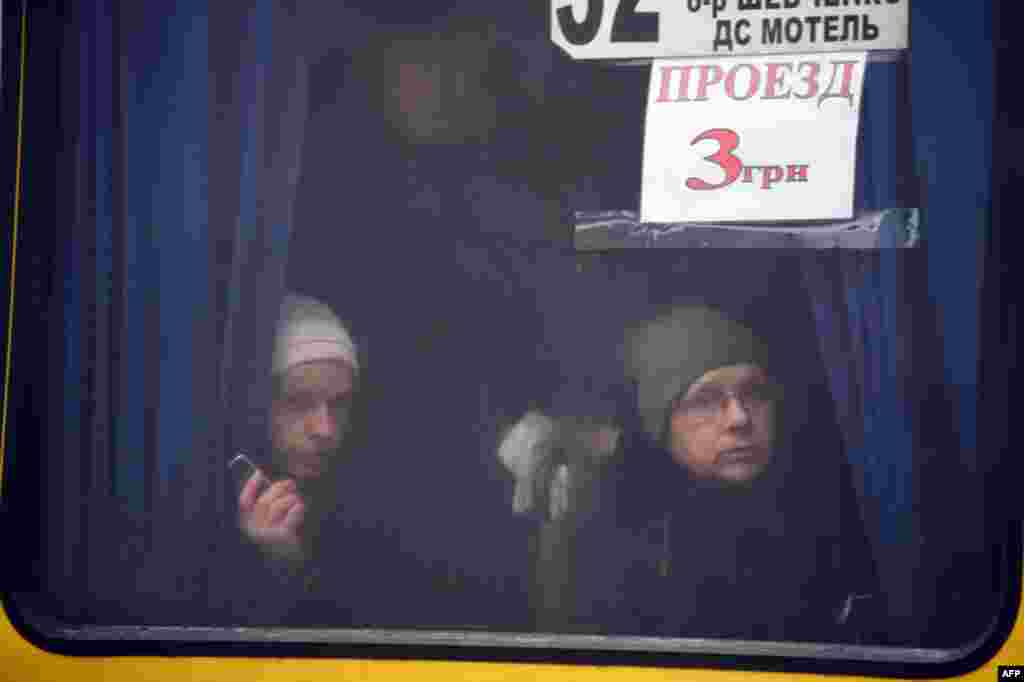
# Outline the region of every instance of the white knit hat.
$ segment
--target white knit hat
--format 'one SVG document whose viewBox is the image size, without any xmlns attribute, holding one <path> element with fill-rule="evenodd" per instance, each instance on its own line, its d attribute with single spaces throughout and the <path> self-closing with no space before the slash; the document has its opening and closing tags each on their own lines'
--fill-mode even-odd
<svg viewBox="0 0 1024 682">
<path fill-rule="evenodd" d="M 279 374 L 296 365 L 317 360 L 342 360 L 355 371 L 359 370 L 356 346 L 342 323 L 326 304 L 310 297 L 288 294 L 284 298 L 280 320 L 277 329 L 272 367 L 273 373 Z"/>
</svg>

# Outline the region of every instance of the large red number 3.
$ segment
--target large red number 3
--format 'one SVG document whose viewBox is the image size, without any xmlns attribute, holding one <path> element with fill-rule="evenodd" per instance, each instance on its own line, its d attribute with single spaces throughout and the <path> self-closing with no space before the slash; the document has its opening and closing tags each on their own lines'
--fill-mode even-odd
<svg viewBox="0 0 1024 682">
<path fill-rule="evenodd" d="M 713 154 L 704 158 L 722 168 L 726 175 L 723 181 L 717 184 L 711 184 L 700 178 L 692 177 L 687 179 L 685 185 L 692 190 L 712 190 L 726 187 L 736 180 L 742 172 L 743 166 L 741 160 L 732 153 L 739 146 L 739 136 L 735 131 L 728 129 L 710 129 L 700 134 L 691 141 L 691 146 L 707 139 L 715 140 L 719 145 L 719 149 Z"/>
</svg>

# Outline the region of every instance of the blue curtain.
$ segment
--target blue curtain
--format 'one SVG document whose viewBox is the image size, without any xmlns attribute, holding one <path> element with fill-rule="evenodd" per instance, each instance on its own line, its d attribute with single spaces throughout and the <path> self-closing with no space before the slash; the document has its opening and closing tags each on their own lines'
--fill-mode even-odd
<svg viewBox="0 0 1024 682">
<path fill-rule="evenodd" d="M 163 564 L 146 589 L 156 589 L 171 603 L 176 591 L 182 603 L 211 598 L 210 562 L 219 523 L 229 502 L 225 470 L 229 450 L 254 447 L 262 422 L 252 405 L 266 405 L 271 330 L 280 300 L 289 235 L 289 215 L 305 114 L 304 67 L 297 55 L 293 17 L 286 4 L 264 1 L 248 7 L 216 7 L 194 0 L 155 5 L 100 0 L 78 4 L 66 36 L 77 50 L 65 56 L 64 98 L 78 118 L 66 121 L 69 139 L 74 148 L 76 199 L 57 288 L 64 335 L 56 350 L 63 368 L 64 439 L 51 448 L 48 467 L 61 472 L 63 531 L 49 549 L 54 568 L 50 581 L 81 606 L 67 608 L 71 617 L 126 613 L 125 585 L 147 579 L 133 569 L 141 564 Z"/>
<path fill-rule="evenodd" d="M 920 561 L 913 546 L 919 535 L 914 507 L 913 466 L 913 426 L 908 415 L 900 343 L 910 332 L 902 306 L 910 305 L 901 289 L 900 273 L 906 269 L 907 259 L 902 251 L 862 252 L 838 251 L 802 254 L 801 263 L 845 443 L 869 534 L 874 540 L 880 576 L 894 616 L 908 620 L 914 612 L 913 575 L 902 567 L 913 567 Z M 902 61 L 869 64 L 866 76 L 859 149 L 856 210 L 916 207 L 908 153 L 911 138 L 906 134 L 910 114 L 905 96 L 907 63 Z"/>
<path fill-rule="evenodd" d="M 191 457 L 202 458 L 216 415 L 200 398 L 216 386 L 204 385 L 203 353 L 209 348 L 210 292 L 208 267 L 189 268 L 210 249 L 206 188 L 208 132 L 207 23 L 204 3 L 183 1 L 156 10 L 110 0 L 77 5 L 78 61 L 77 98 L 80 115 L 72 135 L 76 139 L 78 203 L 64 289 L 65 377 L 65 396 L 69 433 L 77 433 L 76 422 L 87 437 L 54 455 L 84 468 L 65 512 L 75 515 L 80 532 L 67 537 L 70 572 L 83 576 L 80 587 L 89 598 L 87 610 L 116 611 L 142 555 L 167 541 L 157 533 L 156 519 L 187 516 L 184 491 L 200 481 L 182 487 L 183 463 Z"/>
<path fill-rule="evenodd" d="M 288 248 L 291 232 L 293 199 L 298 176 L 307 102 L 305 64 L 297 49 L 294 18 L 281 3 L 258 2 L 242 17 L 244 34 L 229 36 L 242 45 L 242 60 L 238 73 L 238 122 L 234 127 L 239 140 L 239 192 L 233 218 L 234 228 L 231 278 L 227 287 L 227 308 L 222 393 L 228 407 L 233 451 L 240 450 L 258 459 L 265 454 L 266 433 L 265 414 L 270 392 L 268 367 L 274 328 L 283 291 Z"/>
<path fill-rule="evenodd" d="M 218 195 L 207 200 L 204 183 L 193 184 L 190 207 L 206 227 L 202 241 L 181 240 L 179 251 L 162 251 L 160 257 L 168 266 L 196 262 L 190 298 L 179 289 L 160 310 L 160 324 L 192 325 L 194 343 L 192 356 L 180 355 L 177 363 L 164 358 L 164 370 L 182 382 L 182 395 L 167 398 L 170 405 L 192 404 L 191 413 L 167 409 L 168 428 L 182 435 L 181 447 L 171 447 L 161 428 L 159 453 L 171 484 L 170 511 L 189 527 L 189 557 L 177 577 L 193 610 L 197 590 L 213 613 L 219 608 L 218 596 L 232 576 L 219 574 L 216 551 L 227 525 L 233 524 L 234 498 L 226 468 L 230 455 L 241 450 L 259 460 L 266 441 L 266 408 L 271 390 L 269 368 L 273 332 L 283 291 L 291 221 L 291 204 L 298 173 L 306 100 L 304 63 L 299 55 L 294 17 L 287 4 L 265 0 L 246 7 L 203 8 L 201 41 L 211 50 L 186 63 L 186 79 L 196 90 L 177 95 L 185 100 L 194 96 L 199 120 L 191 122 L 204 136 L 197 155 L 217 171 L 211 185 Z M 181 618 L 196 618 L 192 611 Z"/>
<path fill-rule="evenodd" d="M 983 624 L 965 614 L 963 629 L 953 634 L 935 630 L 968 604 L 953 594 L 978 581 L 984 566 L 962 560 L 964 556 L 982 556 L 982 503 L 977 476 L 976 375 L 978 358 L 979 260 L 984 244 L 990 181 L 989 134 L 985 121 L 991 120 L 991 55 L 984 51 L 990 32 L 990 9 L 985 5 L 967 16 L 932 6 L 914 6 L 911 56 L 895 62 L 870 64 L 866 77 L 857 183 L 858 209 L 922 208 L 923 242 L 915 251 L 845 252 L 805 255 L 803 269 L 848 453 L 861 494 L 866 523 L 873 538 L 883 584 L 899 634 L 913 640 L 925 636 L 950 645 L 976 633 Z M 954 22 L 962 45 L 971 45 L 972 54 L 952 54 L 942 35 Z M 955 513 L 941 492 L 955 484 L 959 494 Z M 927 59 L 927 69 L 913 70 L 913 55 Z M 960 177 L 940 179 L 940 171 L 958 168 Z M 950 99 L 950 90 L 981 94 Z"/>
<path fill-rule="evenodd" d="M 169 498 L 185 454 L 195 450 L 194 432 L 204 430 L 209 415 L 194 400 L 195 384 L 199 378 L 197 356 L 204 351 L 200 323 L 210 317 L 209 273 L 206 267 L 187 267 L 202 258 L 209 245 L 207 196 L 208 94 L 207 63 L 208 29 L 204 3 L 181 1 L 158 12 L 125 9 L 130 22 L 125 28 L 123 126 L 125 152 L 121 178 L 125 199 L 125 241 L 122 288 L 125 312 L 121 329 L 123 356 L 119 439 L 118 491 L 142 507 L 148 502 L 137 499 L 150 490 L 154 501 Z M 153 458 L 147 469 L 142 452 Z M 154 478 L 146 484 L 147 472 Z"/>
<path fill-rule="evenodd" d="M 112 473 L 114 384 L 115 366 L 110 354 L 114 318 L 117 212 L 112 180 L 115 173 L 115 85 L 113 81 L 115 58 L 112 2 L 100 1 L 70 8 L 64 46 L 60 59 L 60 101 L 66 104 L 59 116 L 67 176 L 74 188 L 60 214 L 66 225 L 32 227 L 55 230 L 68 238 L 56 240 L 58 248 L 53 316 L 63 321 L 63 336 L 50 347 L 54 364 L 62 367 L 63 390 L 59 390 L 65 427 L 61 437 L 50 441 L 44 479 L 54 492 L 54 508 L 60 529 L 47 540 L 48 582 L 59 594 L 66 595 L 61 611 L 69 618 L 82 618 L 91 607 L 88 596 L 103 582 L 105 557 L 112 546 L 104 540 L 117 510 Z"/>
</svg>

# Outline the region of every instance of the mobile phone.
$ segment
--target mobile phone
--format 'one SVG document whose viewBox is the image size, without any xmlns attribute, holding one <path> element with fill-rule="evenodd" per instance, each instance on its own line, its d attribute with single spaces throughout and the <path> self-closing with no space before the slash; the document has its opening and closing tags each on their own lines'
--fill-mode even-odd
<svg viewBox="0 0 1024 682">
<path fill-rule="evenodd" d="M 233 477 L 236 491 L 240 493 L 246 482 L 250 480 L 253 475 L 257 473 L 262 473 L 260 468 L 244 453 L 239 453 L 228 462 L 228 468 Z"/>
</svg>

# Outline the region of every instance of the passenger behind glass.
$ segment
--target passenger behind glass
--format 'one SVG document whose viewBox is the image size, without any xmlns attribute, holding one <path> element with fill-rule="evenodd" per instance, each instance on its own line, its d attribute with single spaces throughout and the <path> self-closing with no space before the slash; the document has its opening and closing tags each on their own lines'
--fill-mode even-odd
<svg viewBox="0 0 1024 682">
<path fill-rule="evenodd" d="M 425 595 L 398 596 L 404 586 L 414 591 L 419 570 L 414 557 L 404 557 L 390 534 L 361 522 L 347 505 L 343 485 L 358 485 L 345 478 L 358 478 L 362 472 L 348 446 L 361 369 L 356 347 L 344 325 L 326 305 L 307 296 L 285 296 L 271 364 L 276 387 L 269 408 L 270 461 L 248 474 L 236 501 L 235 537 L 218 556 L 221 560 L 217 568 L 230 579 L 217 581 L 229 589 L 225 619 L 237 624 L 309 626 L 395 626 L 394 612 L 413 606 L 411 600 Z"/>
<path fill-rule="evenodd" d="M 311 298 L 290 295 L 285 298 L 275 344 L 272 370 L 275 380 L 274 395 L 270 404 L 269 435 L 275 481 L 268 478 L 268 473 L 255 469 L 244 484 L 238 499 L 239 527 L 246 538 L 273 559 L 299 565 L 310 559 L 312 529 L 307 520 L 306 509 L 323 505 L 331 495 L 328 473 L 340 457 L 349 422 L 359 368 L 355 346 L 346 329 L 327 306 Z"/>
<path fill-rule="evenodd" d="M 866 641 L 875 639 L 871 611 L 878 601 L 875 572 L 839 443 L 813 452 L 793 451 L 794 434 L 801 426 L 801 416 L 787 413 L 783 387 L 797 391 L 798 380 L 773 376 L 766 346 L 751 330 L 708 307 L 673 308 L 628 332 L 622 352 L 627 376 L 634 390 L 632 407 L 622 420 L 621 446 L 613 457 L 570 456 L 567 513 L 548 530 L 557 536 L 562 558 L 541 571 L 541 590 L 550 590 L 551 572 L 563 571 L 560 596 L 546 601 L 555 612 L 541 613 L 540 628 L 574 632 L 801 641 Z"/>
</svg>

